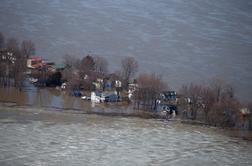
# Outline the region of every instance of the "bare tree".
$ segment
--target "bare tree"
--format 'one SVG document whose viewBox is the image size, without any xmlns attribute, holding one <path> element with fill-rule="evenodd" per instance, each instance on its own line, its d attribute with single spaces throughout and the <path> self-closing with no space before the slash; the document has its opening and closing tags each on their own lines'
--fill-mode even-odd
<svg viewBox="0 0 252 166">
<path fill-rule="evenodd" d="M 96 80 L 100 75 L 99 73 L 95 72 L 95 63 L 94 58 L 90 55 L 88 55 L 82 59 L 80 65 L 79 75 L 80 79 L 80 87 L 85 90 L 93 90 L 93 86 L 92 82 Z"/>
<path fill-rule="evenodd" d="M 222 95 L 225 89 L 226 84 L 224 80 L 217 78 L 215 78 L 211 80 L 210 83 L 211 89 L 212 89 L 214 93 L 215 99 L 216 102 L 220 102 L 222 97 Z"/>
<path fill-rule="evenodd" d="M 210 86 L 213 92 L 215 97 L 215 101 L 218 102 L 222 102 L 222 100 L 234 98 L 234 88 L 229 84 L 223 80 L 216 78 L 215 78 L 211 81 L 210 82 Z"/>
<path fill-rule="evenodd" d="M 99 73 L 106 74 L 108 71 L 108 64 L 107 60 L 103 57 L 99 56 L 95 56 L 97 57 L 94 57 L 95 67 L 95 71 Z"/>
<path fill-rule="evenodd" d="M 16 78 L 17 72 L 19 72 L 19 71 L 15 69 L 17 68 L 15 62 L 16 64 L 17 55 L 19 55 L 19 49 L 17 40 L 14 38 L 9 38 L 7 41 L 5 50 L 4 51 L 5 56 L 4 65 L 3 64 L 4 68 L 5 78 L 4 84 L 10 87 L 13 82 L 12 80 Z M 16 85 L 17 80 L 16 82 L 15 80 L 15 85 Z"/>
<path fill-rule="evenodd" d="M 187 99 L 186 102 L 187 103 L 182 103 L 186 105 L 186 118 L 196 119 L 198 110 L 200 105 L 199 102 L 200 104 L 201 90 L 201 86 L 194 84 L 191 83 L 188 87 L 188 85 L 183 85 L 181 89 L 180 90 L 180 94 L 184 97 L 182 98 Z"/>
<path fill-rule="evenodd" d="M 14 66 L 14 74 L 15 86 L 19 88 L 21 90 L 22 85 L 25 75 L 24 76 L 25 69 L 26 59 L 23 54 L 20 51 L 15 53 L 16 60 Z"/>
<path fill-rule="evenodd" d="M 237 119 L 239 116 L 239 111 L 240 105 L 239 101 L 234 98 L 234 92 L 233 87 L 223 81 L 214 79 L 209 86 L 205 86 L 193 84 L 189 86 L 184 86 L 182 89 L 181 94 L 185 97 L 189 99 L 189 101 L 186 108 L 191 114 L 190 118 L 194 120 L 196 119 L 204 121 L 213 125 L 233 127 L 235 126 L 238 120 Z M 204 115 L 202 119 L 202 116 L 198 116 L 199 113 Z"/>
<path fill-rule="evenodd" d="M 19 51 L 18 41 L 14 38 L 10 38 L 7 40 L 6 47 L 9 52 L 15 52 Z"/>
<path fill-rule="evenodd" d="M 250 102 L 249 104 L 248 102 L 249 116 L 249 129 L 252 130 L 252 102 Z"/>
<path fill-rule="evenodd" d="M 4 48 L 5 40 L 4 36 L 0 31 L 0 49 Z"/>
<path fill-rule="evenodd" d="M 63 62 L 66 67 L 66 68 L 70 68 L 75 69 L 79 68 L 80 64 L 80 59 L 73 55 L 65 54 L 63 57 Z"/>
<path fill-rule="evenodd" d="M 167 88 L 166 84 L 162 81 L 162 77 L 155 74 L 140 74 L 137 79 L 138 86 L 142 88 L 150 88 L 156 91 L 157 92 L 158 92 L 165 89 L 166 88 Z"/>
<path fill-rule="evenodd" d="M 160 77 L 154 74 L 142 74 L 138 77 L 137 81 L 138 83 L 138 87 L 134 94 L 134 99 L 135 105 L 137 105 L 138 110 L 139 108 L 139 106 L 142 105 L 144 110 L 154 110 L 156 107 L 156 100 L 158 99 L 160 92 L 166 88 L 165 84 Z"/>
<path fill-rule="evenodd" d="M 238 100 L 237 100 L 234 98 L 227 98 L 224 100 L 219 101 L 221 102 L 215 102 L 211 109 L 211 110 L 208 115 L 208 119 L 210 124 L 218 126 L 235 127 L 236 123 L 240 120 L 238 120 L 239 116 L 240 113 L 239 113 L 241 106 L 241 105 Z"/>
<path fill-rule="evenodd" d="M 198 111 L 201 107 L 202 101 L 201 95 L 202 91 L 202 86 L 200 85 L 192 84 L 186 89 L 188 89 L 188 93 L 187 91 L 188 96 L 190 99 L 190 107 L 191 115 L 191 119 L 195 120 L 197 117 Z"/>
<path fill-rule="evenodd" d="M 75 72 L 76 72 L 78 67 L 79 67 L 80 60 L 73 55 L 65 54 L 63 57 L 63 62 L 65 66 L 65 68 L 62 73 L 62 77 L 63 81 L 67 81 L 69 84 L 73 85 L 77 78 L 76 78 L 77 76 Z"/>
<path fill-rule="evenodd" d="M 121 73 L 123 80 L 124 87 L 127 88 L 128 86 L 129 81 L 130 81 L 138 70 L 138 63 L 134 57 L 125 57 L 121 62 L 122 66 L 121 69 Z"/>
<path fill-rule="evenodd" d="M 201 92 L 202 94 L 201 93 L 202 101 L 202 105 L 203 109 L 202 109 L 204 113 L 206 123 L 207 121 L 208 123 L 208 115 L 212 108 L 215 102 L 214 93 L 214 92 L 211 88 L 207 87 L 203 87 Z"/>
<path fill-rule="evenodd" d="M 5 40 L 4 36 L 0 31 L 0 85 L 3 85 L 5 81 L 4 82 L 5 68 L 5 64 L 4 60 L 5 62 L 5 57 L 6 51 L 4 49 Z"/>
<path fill-rule="evenodd" d="M 22 84 L 25 77 L 24 73 L 26 68 L 26 58 L 24 54 L 22 52 L 19 45 L 18 41 L 14 38 L 9 38 L 6 44 L 4 49 L 3 47 L 0 51 L 1 55 L 0 58 L 1 68 L 0 66 L 1 71 L 0 74 L 1 80 L 1 84 L 3 84 L 5 86 L 11 86 L 13 85 L 21 89 Z M 1 47 L 2 47 L 4 43 L 4 39 L 2 34 L 0 32 L 0 43 Z"/>
<path fill-rule="evenodd" d="M 5 61 L 6 69 L 6 74 L 8 78 L 8 80 L 12 79 L 14 80 L 14 84 L 15 86 L 20 88 L 21 90 L 22 83 L 24 79 L 25 63 L 26 58 L 23 55 L 20 50 L 19 45 L 16 39 L 14 38 L 9 38 L 6 45 L 6 63 Z"/>
<path fill-rule="evenodd" d="M 236 124 L 237 118 L 239 115 L 239 110 L 241 106 L 240 102 L 235 98 L 234 97 L 234 90 L 231 85 L 228 84 L 223 81 L 221 86 L 222 88 L 219 95 L 219 100 L 216 100 L 216 102 L 214 106 L 211 111 L 216 112 L 214 111 L 219 110 L 217 116 L 209 116 L 214 123 L 223 126 L 234 127 Z"/>
<path fill-rule="evenodd" d="M 80 66 L 80 73 L 82 78 L 84 78 L 85 75 L 90 75 L 95 68 L 95 63 L 93 57 L 89 55 L 85 56 L 81 61 Z"/>
<path fill-rule="evenodd" d="M 35 44 L 30 40 L 24 40 L 21 45 L 21 51 L 25 58 L 28 59 L 30 56 L 35 54 L 35 49 L 36 51 L 35 47 Z"/>
</svg>

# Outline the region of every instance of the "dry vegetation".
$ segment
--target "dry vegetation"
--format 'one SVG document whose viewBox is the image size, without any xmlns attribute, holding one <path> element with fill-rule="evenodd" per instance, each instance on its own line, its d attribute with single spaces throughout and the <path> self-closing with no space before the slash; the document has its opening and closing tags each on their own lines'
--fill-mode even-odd
<svg viewBox="0 0 252 166">
<path fill-rule="evenodd" d="M 134 104 L 135 108 L 139 109 L 152 111 L 155 110 L 156 106 L 156 100 L 158 99 L 161 92 L 166 89 L 166 84 L 162 81 L 161 77 L 154 74 L 141 74 L 137 79 L 138 87 L 134 94 Z"/>
<path fill-rule="evenodd" d="M 182 117 L 188 119 L 203 121 L 208 124 L 217 126 L 236 127 L 245 127 L 243 126 L 245 120 L 243 116 L 251 116 L 251 114 L 246 115 L 241 113 L 241 109 L 246 106 L 243 106 L 234 96 L 234 90 L 230 85 L 219 79 L 215 79 L 208 85 L 202 85 L 192 84 L 188 86 L 183 86 L 180 91 L 181 97 L 179 105 L 182 111 Z M 248 123 L 250 123 L 246 127 L 251 129 L 251 123 L 252 121 L 248 119 Z"/>
</svg>

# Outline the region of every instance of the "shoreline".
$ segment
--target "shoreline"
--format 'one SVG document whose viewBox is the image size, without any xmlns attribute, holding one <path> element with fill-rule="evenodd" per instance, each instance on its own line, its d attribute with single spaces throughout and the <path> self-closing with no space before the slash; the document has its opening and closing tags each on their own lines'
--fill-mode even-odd
<svg viewBox="0 0 252 166">
<path fill-rule="evenodd" d="M 44 106 L 38 107 L 30 105 L 19 105 L 14 102 L 1 102 L 0 100 L 0 112 L 3 108 L 4 110 L 13 111 L 21 111 L 31 113 L 36 113 L 41 112 L 50 114 L 57 113 L 72 114 L 72 115 L 76 114 L 93 115 L 97 115 L 113 117 L 134 117 L 146 119 L 161 119 L 163 118 L 158 118 L 158 116 L 150 112 L 146 112 L 138 110 L 139 111 L 133 112 L 126 112 L 119 111 L 121 112 L 115 112 L 118 110 L 108 111 L 110 112 L 106 111 L 106 110 L 111 108 L 110 104 L 109 106 L 106 105 L 105 107 L 101 108 L 103 110 L 89 110 L 73 108 L 65 108 L 50 106 Z M 121 106 L 114 105 L 116 106 L 112 106 L 116 108 L 121 108 Z"/>
<path fill-rule="evenodd" d="M 137 111 L 137 113 L 110 112 L 100 111 L 90 111 L 78 109 L 74 109 L 68 108 L 67 109 L 52 107 L 36 107 L 27 105 L 25 106 L 18 105 L 15 103 L 6 103 L 0 102 L 0 123 L 28 123 L 34 121 L 38 121 L 54 123 L 83 123 L 86 117 L 83 115 L 89 115 L 109 117 L 130 118 L 138 118 L 145 119 L 162 120 L 171 123 L 177 123 L 189 126 L 199 126 L 209 128 L 213 128 L 228 135 L 232 137 L 243 139 L 252 142 L 252 131 L 240 130 L 232 128 L 217 127 L 202 122 L 178 118 L 165 120 L 167 119 L 156 116 L 152 113 L 148 113 L 140 111 Z"/>
</svg>

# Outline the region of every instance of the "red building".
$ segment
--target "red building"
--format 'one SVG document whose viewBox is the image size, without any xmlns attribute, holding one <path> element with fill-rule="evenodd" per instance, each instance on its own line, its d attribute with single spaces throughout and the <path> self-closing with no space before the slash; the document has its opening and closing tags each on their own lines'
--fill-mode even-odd
<svg viewBox="0 0 252 166">
<path fill-rule="evenodd" d="M 27 59 L 27 67 L 31 69 L 37 69 L 43 66 L 42 59 L 43 58 L 31 58 Z"/>
</svg>

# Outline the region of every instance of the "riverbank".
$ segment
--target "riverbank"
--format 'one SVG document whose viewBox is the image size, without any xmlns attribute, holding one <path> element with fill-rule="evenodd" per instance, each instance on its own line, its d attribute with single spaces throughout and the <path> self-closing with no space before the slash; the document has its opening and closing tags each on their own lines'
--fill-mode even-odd
<svg viewBox="0 0 252 166">
<path fill-rule="evenodd" d="M 155 114 L 142 111 L 138 110 L 132 110 L 131 108 L 124 106 L 114 105 L 110 105 L 100 104 L 100 105 L 93 108 L 87 107 L 82 109 L 72 108 L 49 107 L 44 106 L 40 107 L 36 107 L 27 105 L 17 105 L 16 103 L 4 102 L 0 102 L 0 111 L 5 112 L 17 112 L 22 114 L 33 115 L 42 115 L 42 119 L 44 115 L 47 116 L 56 114 L 59 115 L 69 115 L 67 114 L 74 115 L 79 115 L 83 114 L 90 115 L 98 115 L 116 117 L 135 117 L 147 119 L 155 118 L 159 118 Z"/>
</svg>

